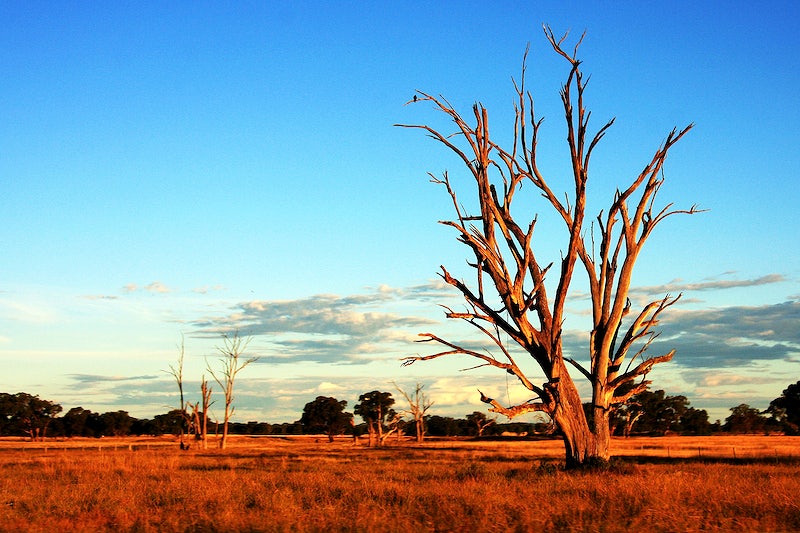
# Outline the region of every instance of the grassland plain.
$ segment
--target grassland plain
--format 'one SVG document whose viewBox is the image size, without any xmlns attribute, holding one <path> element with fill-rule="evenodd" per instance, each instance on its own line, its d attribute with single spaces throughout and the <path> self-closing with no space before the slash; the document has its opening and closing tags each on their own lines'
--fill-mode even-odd
<svg viewBox="0 0 800 533">
<path fill-rule="evenodd" d="M 214 532 L 329 531 L 399 532 L 414 531 L 800 531 L 800 438 L 776 436 L 731 437 L 680 437 L 619 439 L 613 442 L 615 462 L 605 471 L 567 472 L 560 468 L 563 452 L 558 440 L 529 441 L 432 440 L 423 444 L 392 441 L 387 448 L 370 449 L 343 438 L 329 445 L 323 438 L 234 438 L 228 450 L 180 450 L 172 439 L 80 439 L 31 444 L 16 440 L 0 441 L 0 531 L 64 531 Z"/>
</svg>

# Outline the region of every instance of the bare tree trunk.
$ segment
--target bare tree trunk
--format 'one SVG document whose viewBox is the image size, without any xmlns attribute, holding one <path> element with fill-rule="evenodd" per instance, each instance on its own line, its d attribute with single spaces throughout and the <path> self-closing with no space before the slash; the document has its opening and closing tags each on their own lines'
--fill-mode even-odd
<svg viewBox="0 0 800 533">
<path fill-rule="evenodd" d="M 211 403 L 211 398 L 212 390 L 204 376 L 203 375 L 201 382 L 202 410 L 201 433 L 202 431 L 202 445 L 203 449 L 207 449 L 208 443 L 207 434 L 208 436 L 208 414 Z"/>
<path fill-rule="evenodd" d="M 219 443 L 219 448 L 224 450 L 227 446 L 228 429 L 228 425 L 229 413 L 227 407 L 225 411 L 223 426 L 222 429 L 222 437 Z"/>
<path fill-rule="evenodd" d="M 358 437 L 356 428 L 356 424 L 354 418 L 350 417 L 350 424 L 352 428 L 353 443 L 354 447 L 358 445 Z"/>
<path fill-rule="evenodd" d="M 610 460 L 611 437 L 610 418 L 611 410 L 600 406 L 594 406 L 594 435 L 598 452 L 596 456 L 605 461 Z"/>
<path fill-rule="evenodd" d="M 565 447 L 566 467 L 571 468 L 582 465 L 595 458 L 608 459 L 608 450 L 598 449 L 597 440 L 590 429 L 577 388 L 569 375 L 562 374 L 554 393 L 556 396 L 555 409 L 552 414 L 552 418 L 561 433 Z"/>
</svg>

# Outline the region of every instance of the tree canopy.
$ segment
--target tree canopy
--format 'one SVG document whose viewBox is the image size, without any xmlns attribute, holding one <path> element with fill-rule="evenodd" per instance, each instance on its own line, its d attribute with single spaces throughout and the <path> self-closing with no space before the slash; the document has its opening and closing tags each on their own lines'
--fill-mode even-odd
<svg viewBox="0 0 800 533">
<path fill-rule="evenodd" d="M 334 436 L 342 434 L 351 423 L 353 415 L 344 411 L 347 405 L 347 401 L 340 401 L 333 397 L 319 396 L 311 402 L 306 403 L 300 421 L 306 433 L 322 432 L 326 434 L 330 442 L 333 442 Z"/>
<path fill-rule="evenodd" d="M 767 410 L 778 422 L 784 425 L 785 431 L 789 434 L 796 435 L 800 434 L 800 381 L 788 386 L 777 399 L 772 400 Z"/>
</svg>

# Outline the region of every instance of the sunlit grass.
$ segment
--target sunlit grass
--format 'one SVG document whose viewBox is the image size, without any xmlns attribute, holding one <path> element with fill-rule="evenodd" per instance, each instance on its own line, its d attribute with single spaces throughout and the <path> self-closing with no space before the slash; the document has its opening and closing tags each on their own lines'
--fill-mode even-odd
<svg viewBox="0 0 800 533">
<path fill-rule="evenodd" d="M 615 441 L 615 453 L 622 457 L 602 472 L 563 472 L 558 441 L 434 441 L 421 446 L 405 443 L 384 449 L 357 448 L 344 439 L 331 444 L 310 439 L 234 439 L 230 449 L 181 452 L 176 445 L 140 445 L 131 452 L 124 440 L 100 449 L 91 439 L 83 443 L 92 447 L 81 449 L 79 442 L 51 443 L 49 447 L 24 448 L 21 443 L 4 443 L 0 453 L 0 528 L 7 531 L 561 531 L 800 531 L 800 452 L 797 439 L 786 437 L 752 437 L 730 440 L 670 438 Z M 735 461 L 732 456 L 734 446 L 740 449 Z"/>
</svg>

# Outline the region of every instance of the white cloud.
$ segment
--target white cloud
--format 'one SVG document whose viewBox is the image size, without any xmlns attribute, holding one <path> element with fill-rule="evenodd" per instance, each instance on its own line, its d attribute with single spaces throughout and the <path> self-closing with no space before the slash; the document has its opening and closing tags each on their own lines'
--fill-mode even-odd
<svg viewBox="0 0 800 533">
<path fill-rule="evenodd" d="M 334 383 L 328 382 L 321 382 L 317 388 L 317 393 L 323 393 L 327 394 L 336 392 L 346 390 L 346 388 L 340 385 Z"/>
<path fill-rule="evenodd" d="M 154 281 L 144 287 L 144 290 L 154 293 L 158 293 L 162 294 L 172 292 L 171 290 L 159 281 Z"/>
<path fill-rule="evenodd" d="M 128 292 L 134 292 L 138 290 L 138 285 L 135 283 L 129 283 L 123 287 L 123 291 Z"/>
<path fill-rule="evenodd" d="M 744 385 L 772 383 L 776 381 L 775 378 L 756 376 L 751 376 L 713 371 L 699 374 L 697 381 L 697 386 L 710 387 L 716 387 L 732 385 Z"/>
</svg>

